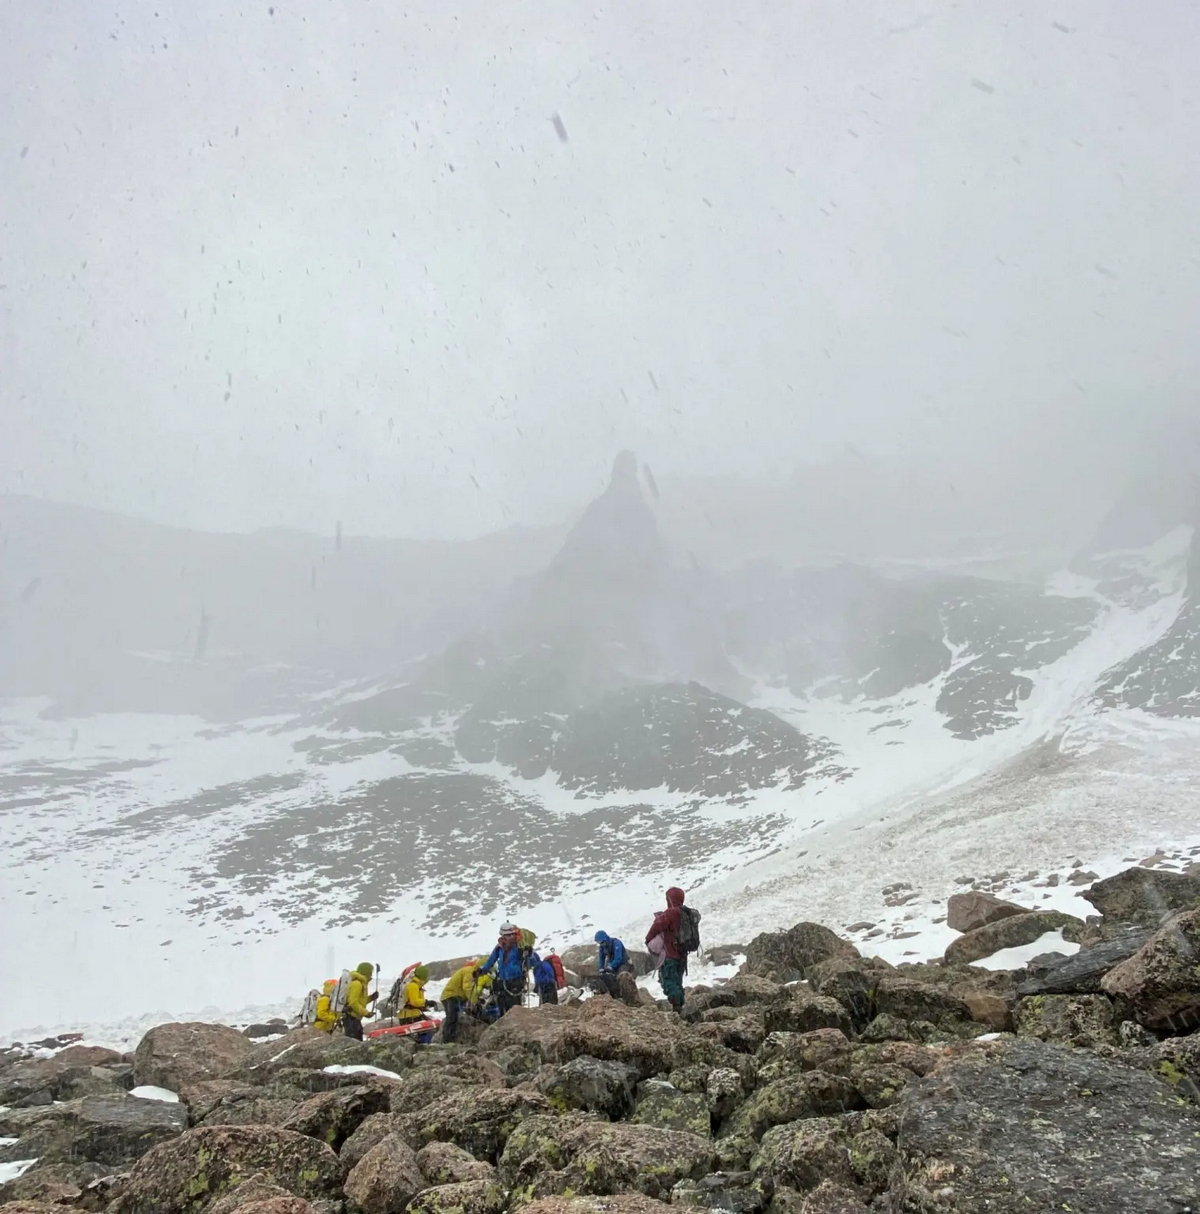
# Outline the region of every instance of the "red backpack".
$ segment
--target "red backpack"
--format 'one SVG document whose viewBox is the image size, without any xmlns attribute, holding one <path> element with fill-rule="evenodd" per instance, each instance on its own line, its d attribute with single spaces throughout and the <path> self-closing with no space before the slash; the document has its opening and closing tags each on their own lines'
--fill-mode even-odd
<svg viewBox="0 0 1200 1214">
<path fill-rule="evenodd" d="M 543 959 L 550 965 L 554 972 L 558 989 L 564 989 L 568 986 L 563 966 L 560 959 L 557 954 L 552 953 Z"/>
</svg>

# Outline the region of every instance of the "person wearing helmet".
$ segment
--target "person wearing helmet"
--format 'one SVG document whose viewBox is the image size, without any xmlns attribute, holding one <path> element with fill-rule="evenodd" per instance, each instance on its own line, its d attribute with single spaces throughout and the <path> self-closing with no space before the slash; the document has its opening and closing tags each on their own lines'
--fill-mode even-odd
<svg viewBox="0 0 1200 1214">
<path fill-rule="evenodd" d="M 501 928 L 497 944 L 483 964 L 474 971 L 474 978 L 495 971 L 494 989 L 501 1016 L 522 1001 L 527 983 L 527 971 L 540 963 L 540 958 L 536 952 L 521 947 L 521 930 L 512 923 L 504 923 Z"/>
<path fill-rule="evenodd" d="M 346 1036 L 359 1040 L 363 1039 L 363 1020 L 373 1015 L 371 1005 L 377 997 L 377 993 L 368 993 L 369 984 L 374 972 L 373 964 L 364 962 L 359 964 L 352 973 L 342 1016 L 343 1031 Z"/>
</svg>

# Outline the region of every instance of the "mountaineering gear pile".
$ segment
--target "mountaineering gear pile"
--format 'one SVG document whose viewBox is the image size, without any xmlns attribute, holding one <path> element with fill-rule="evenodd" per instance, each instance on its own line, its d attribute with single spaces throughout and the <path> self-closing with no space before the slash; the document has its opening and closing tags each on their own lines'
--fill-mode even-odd
<svg viewBox="0 0 1200 1214">
<path fill-rule="evenodd" d="M 608 936 L 604 931 L 597 931 L 594 938 L 598 946 L 597 955 L 597 968 L 600 973 L 620 971 L 628 962 L 628 955 L 626 947 L 620 939 Z"/>
<path fill-rule="evenodd" d="M 428 968 L 421 963 L 413 968 L 404 986 L 402 1004 L 398 999 L 396 1017 L 400 1022 L 411 1022 L 423 1018 L 426 1006 L 425 993 L 425 984 L 428 978 Z"/>
<path fill-rule="evenodd" d="M 313 1026 L 327 1033 L 332 1033 L 336 1027 L 338 1018 L 337 1014 L 332 1007 L 332 998 L 338 984 L 338 979 L 330 979 L 323 984 L 323 988 L 315 1006 Z"/>
<path fill-rule="evenodd" d="M 685 892 L 676 886 L 666 890 L 667 909 L 656 913 L 654 920 L 645 938 L 648 948 L 655 937 L 661 938 L 663 960 L 659 970 L 660 985 L 675 1011 L 681 1011 L 684 1003 L 683 978 L 687 971 L 687 951 L 681 945 L 680 936 L 684 915 Z M 700 916 L 690 908 L 686 908 L 689 921 L 694 914 L 697 924 Z M 698 927 L 695 931 L 695 939 L 698 944 Z"/>
<path fill-rule="evenodd" d="M 364 962 L 359 964 L 351 974 L 345 997 L 345 1005 L 341 1013 L 344 1035 L 359 1040 L 363 1039 L 362 1020 L 372 1015 L 369 1006 L 372 997 L 368 990 L 370 980 L 374 972 L 374 967 L 369 963 Z"/>
</svg>

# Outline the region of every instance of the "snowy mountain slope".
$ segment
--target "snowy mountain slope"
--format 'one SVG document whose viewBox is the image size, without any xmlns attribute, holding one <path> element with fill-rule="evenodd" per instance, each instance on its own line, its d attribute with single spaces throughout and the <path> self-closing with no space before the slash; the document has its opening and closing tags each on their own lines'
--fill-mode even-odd
<svg viewBox="0 0 1200 1214">
<path fill-rule="evenodd" d="M 60 720 L 45 700 L 0 702 L 1 959 L 11 972 L 51 973 L 51 982 L 19 985 L 0 1006 L 0 1031 L 145 1013 L 149 989 L 171 1010 L 273 1004 L 363 954 L 393 972 L 408 960 L 482 948 L 500 917 L 514 917 L 563 944 L 598 924 L 633 926 L 669 882 L 695 889 L 713 943 L 807 916 L 845 923 L 890 912 L 882 889 L 905 880 L 925 899 L 943 898 L 960 869 L 1043 868 L 1182 839 L 1187 833 L 1195 748 L 1190 722 L 1114 705 L 1097 692 L 1128 664 L 1170 675 L 1176 659 L 1162 643 L 1190 610 L 1186 584 L 1197 562 L 1188 527 L 1113 560 L 1139 571 L 1134 579 L 1071 572 L 1042 587 L 963 577 L 943 566 L 900 579 L 850 567 L 792 573 L 760 567 L 741 579 L 678 570 L 653 535 L 631 536 L 654 520 L 637 502 L 637 482 L 618 467 L 612 487 L 552 564 L 520 588 L 492 631 L 469 634 L 397 681 L 330 688 L 273 717 L 216 726 L 195 717 L 104 715 Z M 1186 716 L 1188 685 L 1171 710 Z M 890 921 L 881 948 L 903 929 Z"/>
</svg>

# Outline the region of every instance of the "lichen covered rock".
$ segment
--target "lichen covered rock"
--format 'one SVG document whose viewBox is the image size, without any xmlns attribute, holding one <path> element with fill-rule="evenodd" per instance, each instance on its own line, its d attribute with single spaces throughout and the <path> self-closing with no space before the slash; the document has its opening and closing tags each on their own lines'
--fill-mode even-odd
<svg viewBox="0 0 1200 1214">
<path fill-rule="evenodd" d="M 258 1047 L 238 1030 L 223 1025 L 194 1022 L 161 1024 L 149 1030 L 138 1044 L 134 1056 L 134 1076 L 137 1084 L 156 1086 L 177 1092 L 187 1083 L 226 1076 L 255 1055 Z"/>
<path fill-rule="evenodd" d="M 1180 1034 L 1200 1026 L 1200 910 L 1192 910 L 1170 918 L 1137 953 L 1107 973 L 1101 983 L 1102 989 L 1130 1010 L 1137 1021 L 1151 1030 Z"/>
<path fill-rule="evenodd" d="M 714 1153 L 711 1141 L 696 1135 L 651 1126 L 604 1122 L 577 1114 L 560 1118 L 536 1117 L 526 1120 L 511 1134 L 499 1164 L 502 1181 L 524 1199 L 556 1193 L 589 1193 L 604 1194 L 633 1191 L 665 1201 L 675 1183 L 685 1178 L 699 1179 L 713 1169 Z"/>
<path fill-rule="evenodd" d="M 110 1206 L 110 1214 L 197 1214 L 230 1189 L 257 1174 L 290 1193 L 310 1200 L 337 1195 L 341 1174 L 337 1157 L 327 1145 L 307 1136 L 275 1127 L 255 1126 L 201 1126 L 149 1151 L 132 1168 L 123 1194 Z"/>
<path fill-rule="evenodd" d="M 949 1214 L 1022 1214 L 1029 1210 L 1077 1210 L 1095 1214 L 1175 1214 L 1200 1202 L 1200 1111 L 1180 1101 L 1170 1088 L 1149 1074 L 1084 1052 L 1027 1038 L 1011 1038 L 976 1046 L 946 1061 L 924 1081 L 909 1084 L 901 1098 L 898 1166 L 891 1192 L 903 1194 L 904 1210 L 935 1210 Z"/>
<path fill-rule="evenodd" d="M 368 1151 L 349 1173 L 344 1184 L 344 1194 L 362 1214 L 397 1214 L 427 1185 L 415 1153 L 399 1134 L 392 1134 L 382 1140 Z"/>
<path fill-rule="evenodd" d="M 1098 1045 L 1117 1045 L 1119 1041 L 1116 1018 L 1111 1000 L 1102 995 L 1039 995 L 1020 998 L 1014 1010 L 1014 1021 L 1017 1034 L 1045 1041 L 1093 1049 Z"/>
<path fill-rule="evenodd" d="M 705 1137 L 711 1136 L 711 1117 L 706 1096 L 696 1093 L 683 1093 L 668 1082 L 657 1080 L 647 1080 L 638 1085 L 635 1111 L 630 1119 L 634 1123 L 681 1131 Z"/>
</svg>

